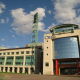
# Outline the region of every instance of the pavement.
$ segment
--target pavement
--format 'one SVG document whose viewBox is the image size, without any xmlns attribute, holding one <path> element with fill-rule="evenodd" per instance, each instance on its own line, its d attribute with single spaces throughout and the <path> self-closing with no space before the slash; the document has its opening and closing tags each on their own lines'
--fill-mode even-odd
<svg viewBox="0 0 80 80">
<path fill-rule="evenodd" d="M 19 74 L 5 73 L 0 73 L 0 80 L 80 80 L 80 75 L 78 76 L 72 76 L 74 75 L 68 76 L 59 76 L 45 75 L 31 75 L 23 74 Z"/>
</svg>

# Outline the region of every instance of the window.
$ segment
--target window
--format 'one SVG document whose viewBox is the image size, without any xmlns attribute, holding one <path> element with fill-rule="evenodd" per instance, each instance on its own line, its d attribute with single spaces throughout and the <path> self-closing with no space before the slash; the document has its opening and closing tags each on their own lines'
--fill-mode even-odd
<svg viewBox="0 0 80 80">
<path fill-rule="evenodd" d="M 0 57 L 0 60 L 4 60 L 5 58 L 4 57 Z"/>
<path fill-rule="evenodd" d="M 13 60 L 13 57 L 12 56 L 8 56 L 7 59 L 8 60 Z"/>
<path fill-rule="evenodd" d="M 48 40 L 47 41 L 48 43 Z"/>
<path fill-rule="evenodd" d="M 48 61 L 47 63 L 46 61 L 45 66 L 47 66 L 48 68 L 49 64 Z"/>
<path fill-rule="evenodd" d="M 48 52 L 46 55 L 48 56 Z"/>
<path fill-rule="evenodd" d="M 48 50 L 48 47 L 47 48 Z"/>
<path fill-rule="evenodd" d="M 23 65 L 23 62 L 15 62 L 16 65 Z"/>
<path fill-rule="evenodd" d="M 9 55 L 10 55 L 10 52 L 6 53 Z"/>
<path fill-rule="evenodd" d="M 14 52 L 11 53 L 14 54 Z"/>
<path fill-rule="evenodd" d="M 26 54 L 29 54 L 29 51 L 26 51 Z"/>
<path fill-rule="evenodd" d="M 31 52 L 34 53 L 34 51 Z"/>
<path fill-rule="evenodd" d="M 3 54 L 1 53 L 0 53 L 1 56 Z"/>
<path fill-rule="evenodd" d="M 6 62 L 6 65 L 11 65 L 13 63 L 11 62 Z"/>
<path fill-rule="evenodd" d="M 6 53 L 3 53 L 4 56 Z"/>
<path fill-rule="evenodd" d="M 33 62 L 29 61 L 31 62 L 25 62 L 25 65 L 33 65 L 35 63 Z"/>
<path fill-rule="evenodd" d="M 1 61 L 0 64 L 3 64 Z"/>
<path fill-rule="evenodd" d="M 23 59 L 23 56 L 16 56 L 16 59 Z"/>
<path fill-rule="evenodd" d="M 21 54 L 24 54 L 24 51 L 21 51 Z"/>
<path fill-rule="evenodd" d="M 77 37 L 65 37 L 67 38 L 63 38 L 55 39 L 53 43 L 53 44 L 55 48 L 55 57 L 56 59 L 67 58 L 79 58 L 79 50 L 78 41 Z"/>
<path fill-rule="evenodd" d="M 26 56 L 26 59 L 30 59 L 30 56 Z"/>
<path fill-rule="evenodd" d="M 19 54 L 19 52 L 16 52 L 16 54 Z"/>
</svg>

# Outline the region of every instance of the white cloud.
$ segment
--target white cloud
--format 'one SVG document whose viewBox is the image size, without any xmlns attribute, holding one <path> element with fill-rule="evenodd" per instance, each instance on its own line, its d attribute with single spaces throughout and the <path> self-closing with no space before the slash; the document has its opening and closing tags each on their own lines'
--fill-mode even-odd
<svg viewBox="0 0 80 80">
<path fill-rule="evenodd" d="M 48 13 L 51 14 L 52 13 L 51 10 L 48 10 Z"/>
<path fill-rule="evenodd" d="M 16 38 L 16 36 L 14 35 L 12 35 L 12 38 Z"/>
<path fill-rule="evenodd" d="M 8 23 L 9 19 L 7 18 L 2 18 L 1 20 L 0 18 L 0 23 L 4 24 L 2 23 Z"/>
<path fill-rule="evenodd" d="M 3 13 L 5 8 L 6 8 L 5 4 L 1 3 L 0 4 L 0 14 Z"/>
<path fill-rule="evenodd" d="M 5 23 L 5 19 L 0 19 L 0 23 Z"/>
<path fill-rule="evenodd" d="M 0 23 L 4 24 L 2 23 L 8 23 L 9 22 L 9 18 L 2 18 L 1 20 L 0 18 Z"/>
<path fill-rule="evenodd" d="M 80 24 L 80 12 L 77 10 L 79 10 L 78 6 L 80 5 L 80 0 L 55 0 L 54 6 L 55 9 L 55 13 L 54 17 L 59 24 L 62 23 L 62 24 L 65 23 L 69 23 Z M 54 1 L 54 0 L 53 0 L 53 1 Z"/>
<path fill-rule="evenodd" d="M 23 8 L 20 8 L 16 9 L 11 11 L 11 12 L 13 19 L 13 23 L 12 24 L 13 30 L 17 32 L 17 33 L 24 34 L 28 34 L 32 32 L 33 22 L 33 18 L 35 17 L 33 17 L 35 13 L 37 13 L 38 11 L 39 17 L 39 30 L 43 30 L 44 28 L 44 23 L 42 21 L 45 16 L 45 9 L 43 8 L 38 8 L 33 11 L 32 11 L 29 13 L 25 12 Z"/>
<path fill-rule="evenodd" d="M 1 41 L 5 41 L 4 37 L 3 39 L 2 37 Z"/>
<path fill-rule="evenodd" d="M 0 2 L 0 14 L 2 14 L 6 8 L 6 5 L 4 3 Z M 0 19 L 0 23 L 4 24 L 2 23 L 8 23 L 9 20 L 8 17 L 6 18 L 2 18 Z"/>
<path fill-rule="evenodd" d="M 19 46 L 15 46 L 15 48 L 19 48 Z"/>
</svg>

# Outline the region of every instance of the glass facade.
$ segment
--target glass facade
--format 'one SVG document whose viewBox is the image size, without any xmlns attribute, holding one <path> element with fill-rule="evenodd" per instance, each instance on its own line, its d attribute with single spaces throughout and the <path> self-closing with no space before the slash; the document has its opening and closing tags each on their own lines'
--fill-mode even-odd
<svg viewBox="0 0 80 80">
<path fill-rule="evenodd" d="M 67 58 L 79 58 L 79 53 L 78 42 L 77 37 L 65 37 L 67 38 L 62 38 L 54 40 L 55 53 L 55 57 L 56 59 Z"/>
<path fill-rule="evenodd" d="M 12 56 L 8 56 L 6 60 L 6 65 L 13 65 L 13 61 L 14 57 Z"/>
<path fill-rule="evenodd" d="M 26 56 L 26 62 L 25 60 L 26 64 L 27 65 L 34 65 L 34 56 Z"/>
<path fill-rule="evenodd" d="M 23 65 L 23 56 L 16 56 L 15 63 L 17 65 Z"/>
</svg>

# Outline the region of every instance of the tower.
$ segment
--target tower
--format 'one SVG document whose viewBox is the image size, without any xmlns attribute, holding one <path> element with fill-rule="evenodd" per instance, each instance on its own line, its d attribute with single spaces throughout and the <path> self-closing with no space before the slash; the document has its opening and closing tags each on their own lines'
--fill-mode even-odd
<svg viewBox="0 0 80 80">
<path fill-rule="evenodd" d="M 38 14 L 37 12 L 34 16 L 34 18 L 32 30 L 32 43 L 37 43 L 38 41 Z"/>
<path fill-rule="evenodd" d="M 32 30 L 32 42 L 31 40 L 32 44 L 32 54 L 31 63 L 33 59 L 34 56 L 34 63 L 32 64 L 31 65 L 32 68 L 34 64 L 35 65 L 34 69 L 34 73 L 36 73 L 36 64 L 37 66 L 36 61 L 36 53 L 37 49 L 36 48 L 38 41 L 38 14 L 37 12 L 34 16 L 34 18 Z"/>
</svg>

